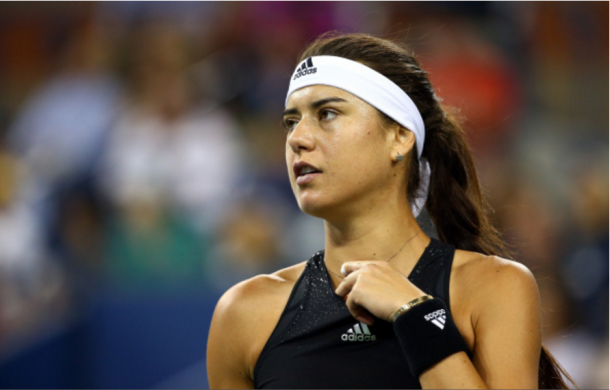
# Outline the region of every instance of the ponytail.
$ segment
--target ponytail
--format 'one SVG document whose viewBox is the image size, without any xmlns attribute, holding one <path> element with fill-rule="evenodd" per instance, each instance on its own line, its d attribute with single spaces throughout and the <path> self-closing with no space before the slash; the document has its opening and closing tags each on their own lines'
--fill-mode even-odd
<svg viewBox="0 0 610 390">
<path fill-rule="evenodd" d="M 329 55 L 343 57 L 366 65 L 387 77 L 409 94 L 422 116 L 426 130 L 426 138 L 422 157 L 428 159 L 432 170 L 426 209 L 436 227 L 439 239 L 460 249 L 508 258 L 512 258 L 500 234 L 493 226 L 488 217 L 490 208 L 481 192 L 471 152 L 463 130 L 458 121 L 447 114 L 440 104 L 425 71 L 420 66 L 416 59 L 404 48 L 393 42 L 364 34 L 346 34 L 326 33 L 309 45 L 301 55 L 299 62 L 311 56 Z M 539 365 L 539 388 L 564 389 L 568 388 L 563 376 L 576 386 L 572 379 L 543 346 L 541 350 Z M 415 189 L 419 188 L 419 161 L 413 149 L 408 158 L 407 198 L 411 201 L 416 198 Z M 380 113 L 383 120 L 393 122 L 390 118 Z"/>
<path fill-rule="evenodd" d="M 425 127 L 429 129 L 423 155 L 427 157 L 432 167 L 428 199 L 426 203 L 427 210 L 436 227 L 439 237 L 442 241 L 450 243 L 461 249 L 510 258 L 510 253 L 497 230 L 493 226 L 487 216 L 490 208 L 482 195 L 471 153 L 462 129 L 457 121 L 444 114 L 435 128 Z M 565 389 L 569 388 L 563 377 L 568 379 L 574 387 L 578 388 L 574 381 L 544 346 L 542 346 L 539 361 L 538 388 L 543 389 Z"/>
<path fill-rule="evenodd" d="M 498 255 L 504 257 L 511 257 L 499 233 L 494 227 L 487 216 L 490 208 L 482 195 L 471 152 L 462 129 L 456 120 L 440 111 L 438 117 L 426 124 L 427 134 L 424 155 L 430 163 L 432 170 L 430 181 L 429 196 L 425 206 L 436 227 L 440 239 L 445 242 L 453 244 L 457 248 L 482 253 L 486 255 Z"/>
</svg>

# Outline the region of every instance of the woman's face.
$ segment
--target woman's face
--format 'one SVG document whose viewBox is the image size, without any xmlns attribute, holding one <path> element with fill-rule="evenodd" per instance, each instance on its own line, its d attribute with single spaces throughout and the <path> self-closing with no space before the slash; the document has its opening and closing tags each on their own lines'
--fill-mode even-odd
<svg viewBox="0 0 610 390">
<path fill-rule="evenodd" d="M 371 208 L 376 204 L 376 200 L 382 201 L 388 194 L 396 180 L 396 173 L 392 166 L 392 157 L 395 135 L 390 131 L 382 130 L 381 118 L 377 110 L 367 103 L 346 91 L 331 86 L 315 85 L 296 90 L 289 98 L 283 119 L 287 130 L 286 155 L 288 171 L 292 187 L 300 208 L 306 213 L 323 218 L 332 218 L 334 214 L 353 212 L 362 207 Z"/>
</svg>

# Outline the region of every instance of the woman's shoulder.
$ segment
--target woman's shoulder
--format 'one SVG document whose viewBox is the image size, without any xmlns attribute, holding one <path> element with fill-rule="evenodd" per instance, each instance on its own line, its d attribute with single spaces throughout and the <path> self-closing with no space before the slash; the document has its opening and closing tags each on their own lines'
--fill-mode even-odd
<svg viewBox="0 0 610 390">
<path fill-rule="evenodd" d="M 208 357 L 214 364 L 208 368 L 219 372 L 220 377 L 236 373 L 250 383 L 253 377 L 253 370 L 258 357 L 276 325 L 287 303 L 292 290 L 307 263 L 303 262 L 267 275 L 259 275 L 239 283 L 232 287 L 221 297 L 216 306 L 213 317 L 208 340 Z M 227 345 L 232 346 L 227 350 Z"/>
<path fill-rule="evenodd" d="M 474 305 L 478 304 L 483 307 L 502 302 L 508 299 L 538 299 L 538 288 L 534 275 L 526 266 L 516 261 L 506 259 L 496 256 L 461 250 L 456 250 L 451 279 L 452 287 L 459 295 L 470 297 L 469 301 Z"/>
<path fill-rule="evenodd" d="M 231 323 L 236 324 L 251 322 L 253 317 L 264 316 L 273 316 L 274 312 L 281 311 L 286 304 L 294 286 L 304 269 L 306 262 L 302 262 L 295 265 L 281 269 L 271 274 L 261 274 L 238 283 L 225 292 L 216 304 L 215 315 L 220 320 L 227 318 Z"/>
<path fill-rule="evenodd" d="M 218 325 L 228 333 L 238 334 L 250 342 L 262 336 L 266 340 L 271 333 L 278 321 L 294 286 L 305 266 L 305 261 L 298 264 L 282 269 L 271 274 L 261 274 L 236 284 L 223 294 L 216 306 L 213 317 L 213 324 Z"/>
<path fill-rule="evenodd" d="M 456 250 L 452 272 L 457 274 L 461 280 L 470 284 L 483 285 L 500 282 L 506 283 L 535 281 L 533 274 L 526 266 L 516 261 L 505 259 L 499 256 L 487 255 L 475 252 L 462 250 Z"/>
<path fill-rule="evenodd" d="M 295 265 L 281 269 L 271 274 L 261 274 L 243 281 L 235 285 L 225 292 L 219 301 L 217 306 L 228 308 L 235 306 L 240 306 L 247 305 L 253 302 L 258 306 L 265 304 L 267 300 L 274 300 L 282 296 L 282 292 L 290 294 L 291 291 L 304 269 L 306 262 L 302 262 Z"/>
</svg>

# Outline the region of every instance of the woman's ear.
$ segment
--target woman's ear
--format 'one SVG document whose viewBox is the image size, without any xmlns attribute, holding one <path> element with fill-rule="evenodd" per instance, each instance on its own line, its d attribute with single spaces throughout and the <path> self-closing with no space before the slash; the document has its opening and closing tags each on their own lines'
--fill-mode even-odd
<svg viewBox="0 0 610 390">
<path fill-rule="evenodd" d="M 413 132 L 397 124 L 395 125 L 390 134 L 393 134 L 392 145 L 392 154 L 391 159 L 396 160 L 396 155 L 406 156 L 411 150 L 414 146 L 415 142 L 415 136 Z"/>
</svg>

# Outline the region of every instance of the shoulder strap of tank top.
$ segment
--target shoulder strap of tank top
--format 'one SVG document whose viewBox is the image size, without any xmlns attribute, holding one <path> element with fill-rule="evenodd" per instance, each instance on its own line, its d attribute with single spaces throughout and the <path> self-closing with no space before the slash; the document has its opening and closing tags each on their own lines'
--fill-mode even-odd
<svg viewBox="0 0 610 390">
<path fill-rule="evenodd" d="M 445 302 L 448 307 L 450 306 L 449 287 L 451 269 L 455 252 L 455 247 L 449 244 L 444 243 L 432 237 L 431 241 L 413 270 L 409 276 L 409 280 L 425 292 L 441 299 Z"/>
</svg>

